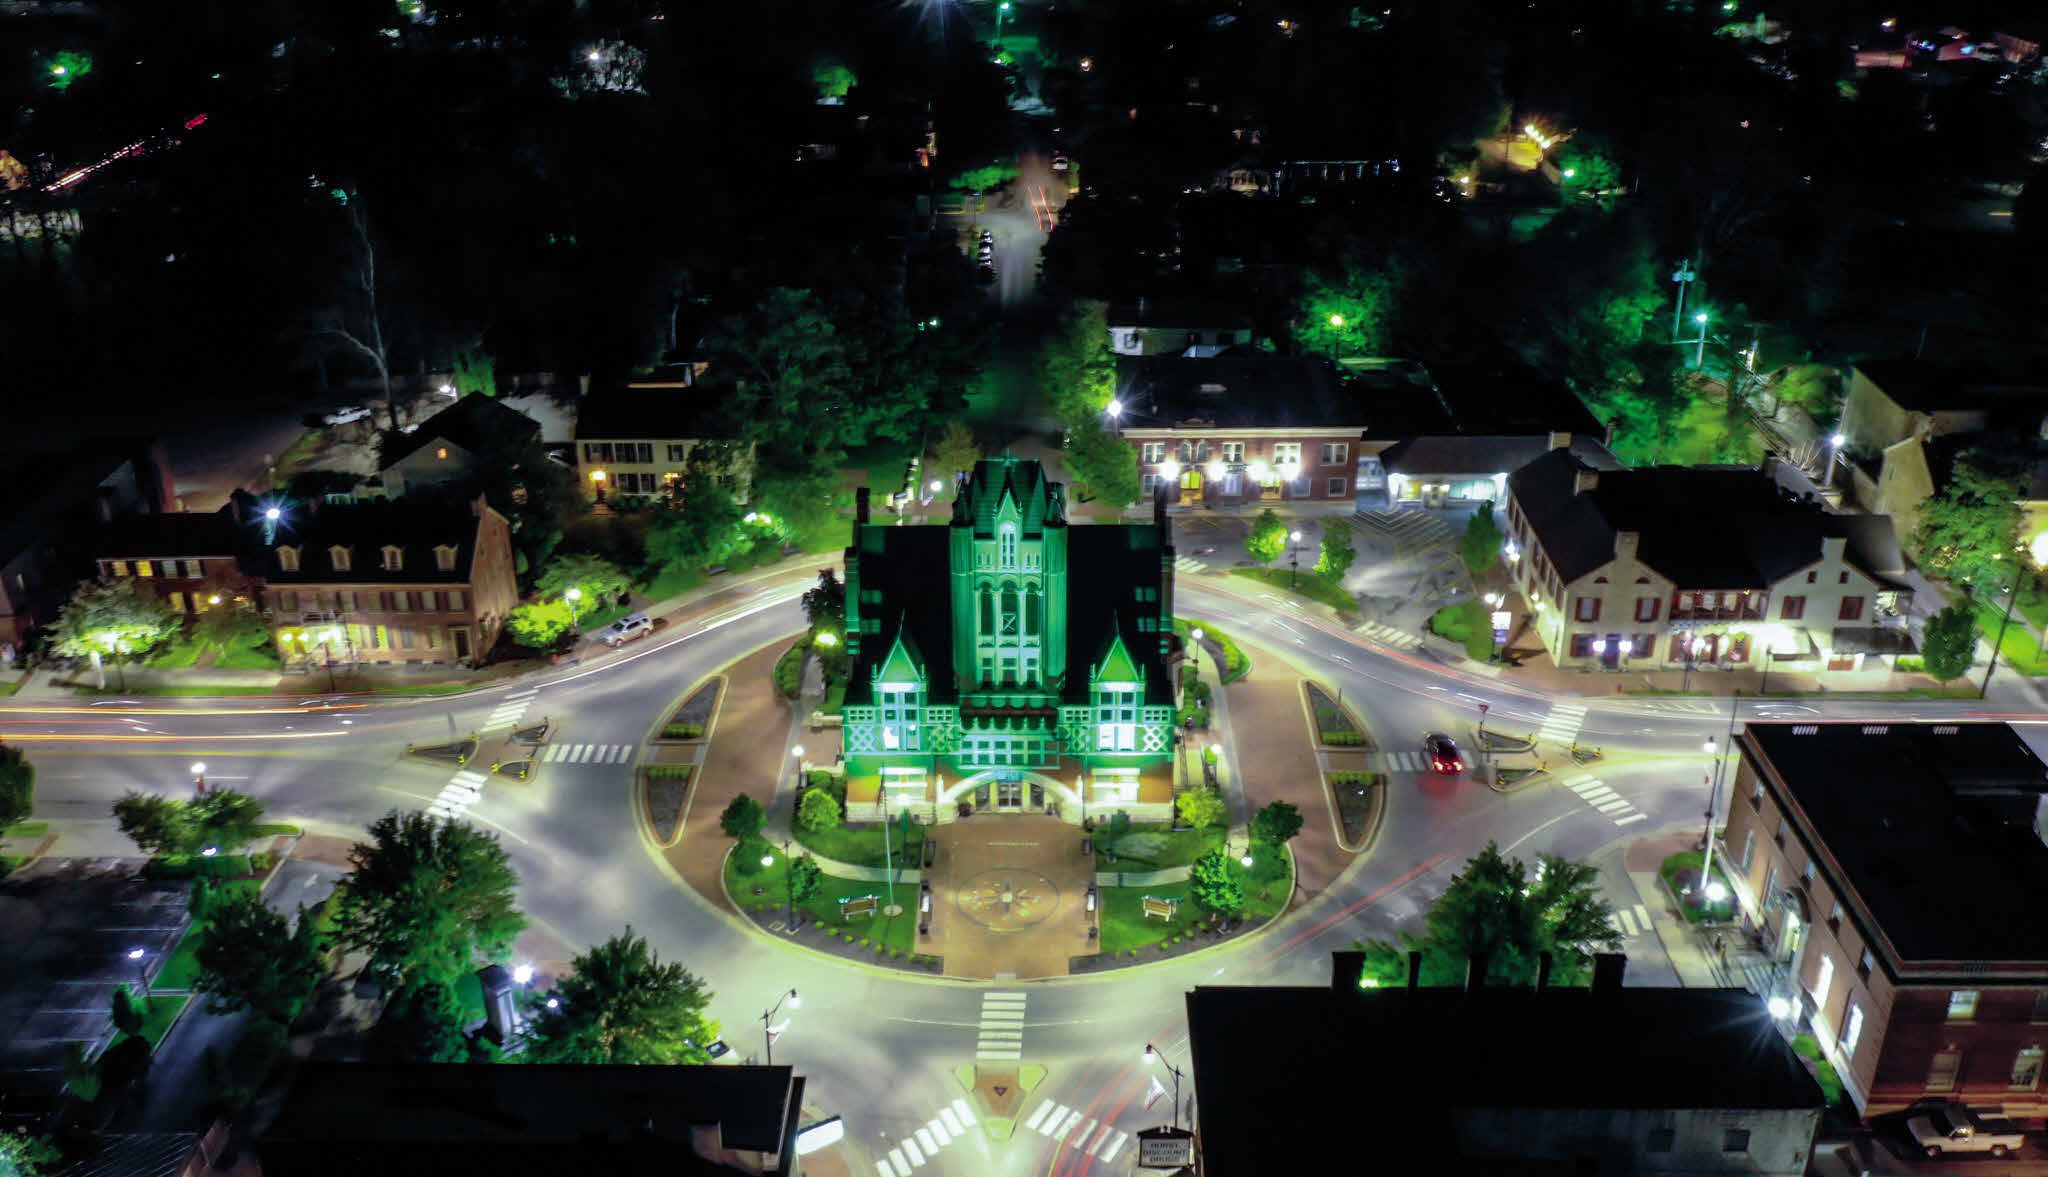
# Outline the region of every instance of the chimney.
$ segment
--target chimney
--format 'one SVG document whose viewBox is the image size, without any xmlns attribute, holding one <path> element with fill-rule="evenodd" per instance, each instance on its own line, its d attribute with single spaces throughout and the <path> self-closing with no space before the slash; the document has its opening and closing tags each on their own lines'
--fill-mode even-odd
<svg viewBox="0 0 2048 1177">
<path fill-rule="evenodd" d="M 1548 989 L 1554 966 L 1554 956 L 1550 951 L 1544 950 L 1539 953 L 1538 966 L 1536 980 L 1536 990 L 1541 991 Z"/>
<path fill-rule="evenodd" d="M 1568 449 L 1571 445 L 1573 434 L 1568 431 L 1553 431 L 1548 436 L 1548 450 Z"/>
<path fill-rule="evenodd" d="M 1356 951 L 1337 951 L 1332 953 L 1332 990 L 1342 994 L 1359 990 L 1364 965 L 1365 953 Z"/>
<path fill-rule="evenodd" d="M 1847 538 L 1845 536 L 1831 535 L 1822 537 L 1820 558 L 1824 563 L 1832 564 L 1845 564 Z"/>
<path fill-rule="evenodd" d="M 1584 493 L 1593 489 L 1598 485 L 1599 475 L 1597 471 L 1589 468 L 1580 468 L 1574 472 L 1574 480 L 1573 491 L 1575 495 Z"/>
<path fill-rule="evenodd" d="M 856 525 L 864 525 L 869 522 L 870 506 L 870 492 L 868 487 L 862 486 L 856 490 Z"/>
<path fill-rule="evenodd" d="M 1638 550 L 1640 533 L 1632 531 L 1617 531 L 1615 535 L 1614 548 L 1614 555 L 1617 561 L 1633 561 Z"/>
<path fill-rule="evenodd" d="M 1485 987 L 1488 962 L 1488 954 L 1475 952 L 1468 956 L 1468 964 L 1464 988 L 1469 991 Z"/>
<path fill-rule="evenodd" d="M 1420 988 L 1420 979 L 1423 957 L 1422 952 L 1418 950 L 1408 952 L 1408 988 L 1415 989 Z"/>
<path fill-rule="evenodd" d="M 1623 953 L 1601 953 L 1594 956 L 1591 990 L 1596 993 L 1609 993 L 1619 991 L 1622 987 L 1627 958 Z"/>
</svg>

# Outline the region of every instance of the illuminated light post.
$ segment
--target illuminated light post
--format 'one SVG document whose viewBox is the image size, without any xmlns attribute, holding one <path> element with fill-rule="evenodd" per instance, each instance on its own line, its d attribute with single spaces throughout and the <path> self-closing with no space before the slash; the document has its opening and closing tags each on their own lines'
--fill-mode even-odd
<svg viewBox="0 0 2048 1177">
<path fill-rule="evenodd" d="M 1143 1057 L 1147 1064 L 1157 1064 L 1165 1067 L 1172 1075 L 1174 1082 L 1174 1103 L 1172 1125 L 1176 1131 L 1179 1126 L 1178 1122 L 1180 1109 L 1180 1087 L 1182 1072 L 1164 1059 L 1153 1044 L 1149 1043 L 1145 1046 Z"/>
<path fill-rule="evenodd" d="M 1979 690 L 1979 698 L 1984 699 L 1988 691 L 1988 686 L 1996 666 L 2003 639 L 2006 634 L 2017 598 L 2018 585 L 2025 568 L 2024 562 L 2016 559 L 2014 577 L 2008 589 L 2008 600 L 1997 636 L 1994 641 L 1985 675 Z M 1993 559 L 2004 560 L 2003 554 L 1994 554 Z M 2025 549 L 2014 549 L 2021 552 Z"/>
<path fill-rule="evenodd" d="M 148 998 L 149 982 L 147 973 L 146 952 L 141 946 L 130 949 L 126 954 L 127 959 L 136 964 L 139 988 L 138 992 L 145 1004 Z"/>
<path fill-rule="evenodd" d="M 1682 261 L 1672 276 L 1672 280 L 1678 285 L 1678 294 L 1674 313 L 1673 336 L 1675 340 L 1681 328 L 1684 304 L 1688 285 L 1697 278 L 1697 271 L 1692 268 L 1692 264 L 1689 258 Z"/>
<path fill-rule="evenodd" d="M 772 1045 L 778 1032 L 772 1023 L 774 1016 L 786 1001 L 793 1011 L 801 1007 L 802 1000 L 795 988 L 791 988 L 777 999 L 776 1003 L 761 1016 L 764 1028 L 764 1052 L 766 1064 L 772 1066 Z"/>
<path fill-rule="evenodd" d="M 1000 51 L 1000 46 L 1003 22 L 1011 7 L 1010 0 L 999 0 L 996 9 L 995 38 L 992 44 Z"/>
<path fill-rule="evenodd" d="M 1825 485 L 1832 488 L 1834 484 L 1836 465 L 1842 447 L 1846 444 L 1847 438 L 1842 432 L 1838 431 L 1830 435 L 1829 442 L 1829 458 Z"/>
<path fill-rule="evenodd" d="M 802 766 L 805 750 L 802 744 L 792 746 L 791 753 L 793 764 L 793 789 L 798 789 L 802 787 Z"/>
<path fill-rule="evenodd" d="M 579 623 L 578 603 L 583 595 L 579 587 L 571 586 L 563 593 L 570 610 L 572 619 L 572 629 L 576 628 Z"/>
<path fill-rule="evenodd" d="M 1704 345 L 1706 338 L 1706 325 L 1710 316 L 1705 312 L 1700 312 L 1695 315 L 1695 320 L 1699 327 L 1696 350 L 1695 371 L 1703 370 Z"/>
<path fill-rule="evenodd" d="M 1682 644 L 1682 649 L 1686 655 L 1682 683 L 1682 692 L 1689 689 L 1689 677 L 1698 656 L 1703 650 L 1705 645 L 1704 639 L 1695 637 Z"/>
<path fill-rule="evenodd" d="M 193 762 L 190 766 L 189 770 L 194 780 L 195 792 L 199 794 L 204 794 L 206 790 L 204 775 L 206 768 L 205 762 Z"/>
<path fill-rule="evenodd" d="M 1498 610 L 1504 599 L 1503 594 L 1496 592 L 1489 592 L 1483 595 L 1483 599 L 1488 606 L 1489 614 L 1487 621 L 1489 636 L 1489 663 L 1496 658 L 1498 651 L 1498 645 L 1493 636 L 1498 630 L 1493 621 L 1492 613 Z M 1484 712 L 1482 707 L 1482 728 L 1483 724 Z"/>
<path fill-rule="evenodd" d="M 1714 819 L 1717 806 L 1718 776 L 1714 759 L 1717 743 L 1711 736 L 1704 741 L 1704 749 L 1709 759 L 1706 771 L 1706 782 L 1709 786 L 1709 794 L 1705 817 L 1704 846 L 1701 873 L 1696 887 L 1704 899 L 1707 895 L 1708 881 L 1711 877 L 1714 846 Z"/>
<path fill-rule="evenodd" d="M 1290 589 L 1295 589 L 1298 576 L 1298 546 L 1301 539 L 1301 533 L 1298 529 L 1289 531 L 1290 549 Z"/>
</svg>

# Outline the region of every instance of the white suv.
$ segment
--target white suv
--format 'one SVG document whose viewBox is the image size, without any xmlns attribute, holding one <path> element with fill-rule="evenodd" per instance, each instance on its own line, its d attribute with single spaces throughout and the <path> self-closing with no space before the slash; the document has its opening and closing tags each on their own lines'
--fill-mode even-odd
<svg viewBox="0 0 2048 1177">
<path fill-rule="evenodd" d="M 609 646 L 614 648 L 650 633 L 654 627 L 654 622 L 646 614 L 636 612 L 617 619 L 607 627 L 602 636 L 602 640 Z"/>
</svg>

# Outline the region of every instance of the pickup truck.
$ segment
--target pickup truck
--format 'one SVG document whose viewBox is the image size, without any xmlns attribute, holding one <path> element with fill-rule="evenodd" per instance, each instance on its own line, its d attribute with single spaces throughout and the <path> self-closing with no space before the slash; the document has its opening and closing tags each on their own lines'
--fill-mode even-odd
<svg viewBox="0 0 2048 1177">
<path fill-rule="evenodd" d="M 2025 1138 L 2017 1122 L 2008 1119 L 1984 1117 L 1959 1104 L 1944 1104 L 1923 1109 L 1910 1117 L 1907 1124 L 1910 1134 L 1928 1157 L 1937 1157 L 1947 1153 L 1985 1153 L 1994 1157 L 2003 1157 L 2020 1149 Z"/>
</svg>

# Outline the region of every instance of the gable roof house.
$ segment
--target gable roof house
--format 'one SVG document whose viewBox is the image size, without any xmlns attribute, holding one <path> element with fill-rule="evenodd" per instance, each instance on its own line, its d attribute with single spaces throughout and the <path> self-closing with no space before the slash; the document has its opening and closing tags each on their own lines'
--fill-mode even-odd
<svg viewBox="0 0 2048 1177">
<path fill-rule="evenodd" d="M 481 455 L 493 449 L 540 441 L 541 427 L 535 420 L 491 397 L 473 392 L 388 443 L 380 455 L 380 473 L 386 493 L 393 499 L 420 488 L 460 478 L 473 470 Z"/>
</svg>

